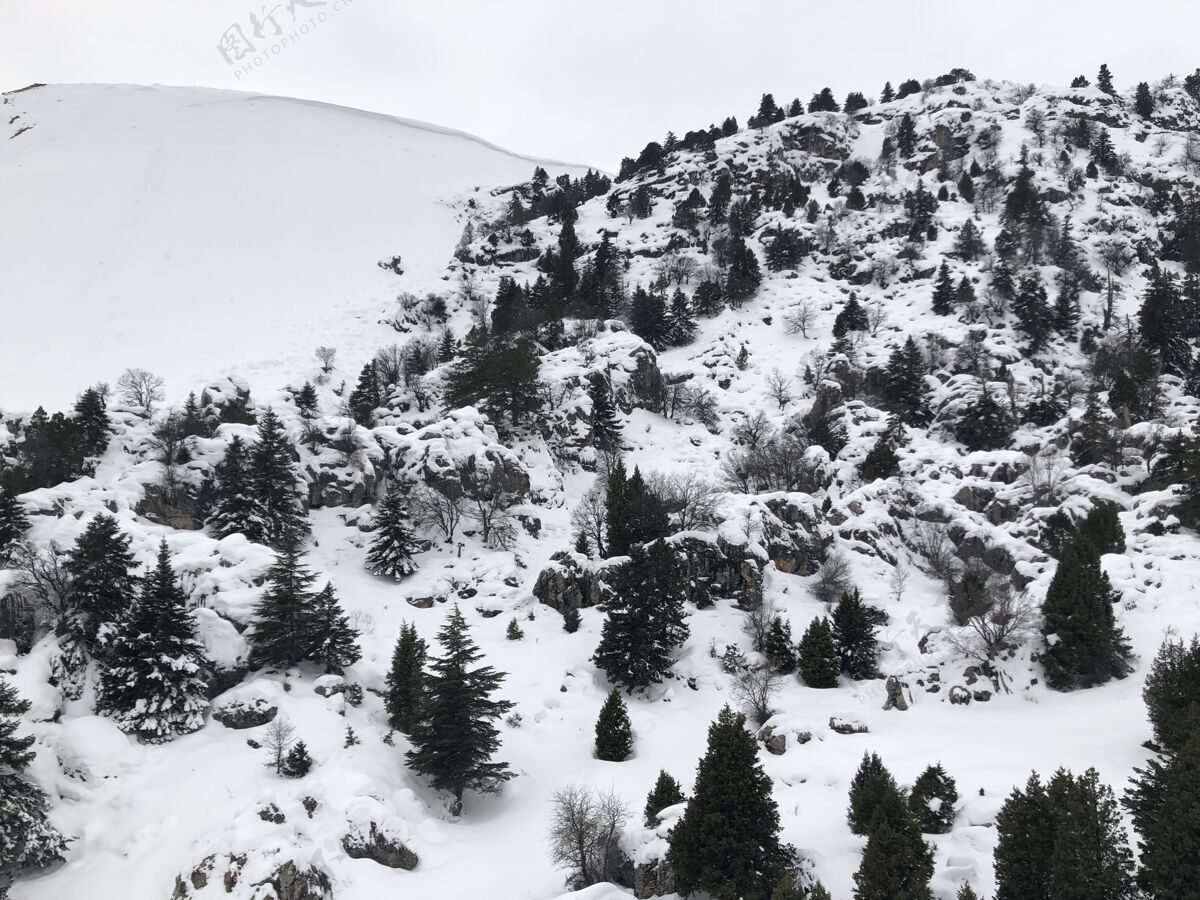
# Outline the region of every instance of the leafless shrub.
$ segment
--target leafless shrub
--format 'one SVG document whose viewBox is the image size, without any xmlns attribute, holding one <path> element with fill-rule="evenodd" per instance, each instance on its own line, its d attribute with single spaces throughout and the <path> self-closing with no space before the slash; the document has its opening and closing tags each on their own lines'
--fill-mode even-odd
<svg viewBox="0 0 1200 900">
<path fill-rule="evenodd" d="M 148 414 L 152 411 L 154 403 L 161 401 L 164 396 L 163 388 L 164 380 L 159 376 L 142 368 L 129 368 L 124 371 L 117 381 L 117 389 L 120 399 L 128 406 L 142 409 Z"/>
<path fill-rule="evenodd" d="M 1038 453 L 1028 457 L 1029 463 L 1028 468 L 1021 474 L 1021 481 L 1031 489 L 1033 506 L 1056 505 L 1064 488 L 1071 478 L 1069 474 L 1070 460 L 1062 451 L 1055 449 L 1050 452 Z"/>
<path fill-rule="evenodd" d="M 172 411 L 153 428 L 153 444 L 158 460 L 164 466 L 161 484 L 167 502 L 174 502 L 179 492 L 179 464 L 186 437 L 186 429 L 183 418 L 178 412 Z"/>
<path fill-rule="evenodd" d="M 765 413 L 759 410 L 755 414 L 744 419 L 734 428 L 733 435 L 737 442 L 752 449 L 756 448 L 773 433 L 773 429 Z"/>
<path fill-rule="evenodd" d="M 712 527 L 718 522 L 717 512 L 723 492 L 720 487 L 695 472 L 664 474 L 656 473 L 648 478 L 648 485 L 653 493 L 659 498 L 669 515 L 673 518 L 675 527 L 681 531 L 699 530 Z"/>
<path fill-rule="evenodd" d="M 461 492 L 446 493 L 421 484 L 412 491 L 412 514 L 416 523 L 427 529 L 441 531 L 447 541 L 453 541 L 456 532 L 461 523 L 465 510 L 465 504 Z"/>
<path fill-rule="evenodd" d="M 793 398 L 793 381 L 777 369 L 773 369 L 767 375 L 765 380 L 768 394 L 777 404 L 780 411 L 784 410 L 787 405 Z"/>
<path fill-rule="evenodd" d="M 794 335 L 798 333 L 807 338 L 807 329 L 813 323 L 814 313 L 812 306 L 808 301 L 802 301 L 785 313 L 783 319 L 786 334 Z"/>
<path fill-rule="evenodd" d="M 464 482 L 472 481 L 471 496 L 464 502 L 464 515 L 481 528 L 481 538 L 485 543 L 500 549 L 507 549 L 516 537 L 511 507 L 522 499 L 506 482 L 502 469 L 498 466 L 486 471 L 459 466 L 459 479 Z"/>
<path fill-rule="evenodd" d="M 885 306 L 879 302 L 874 302 L 867 305 L 867 316 L 868 326 L 871 336 L 876 336 L 879 330 L 887 320 L 887 311 Z"/>
<path fill-rule="evenodd" d="M 587 786 L 573 785 L 553 793 L 549 835 L 550 855 L 556 866 L 568 870 L 568 883 L 573 890 L 594 884 L 616 880 L 620 861 L 619 838 L 630 817 L 628 804 L 613 792 L 598 792 Z"/>
<path fill-rule="evenodd" d="M 956 651 L 983 664 L 999 685 L 1008 691 L 1003 674 L 995 666 L 995 662 L 1001 654 L 1029 639 L 1035 628 L 1037 620 L 1036 607 L 1028 594 L 1017 592 L 1008 581 L 997 581 L 987 584 L 984 601 L 974 613 L 967 618 L 964 625 L 950 632 L 948 641 Z"/>
<path fill-rule="evenodd" d="M 889 582 L 890 594 L 893 601 L 897 603 L 901 602 L 910 578 L 910 574 L 907 567 L 903 563 L 898 561 L 889 577 Z"/>
<path fill-rule="evenodd" d="M 277 715 L 275 719 L 270 723 L 263 739 L 263 746 L 267 749 L 269 756 L 268 767 L 272 767 L 277 775 L 281 775 L 285 759 L 293 744 L 295 736 L 295 728 L 285 719 L 281 716 Z"/>
<path fill-rule="evenodd" d="M 842 553 L 835 551 L 828 555 L 818 571 L 817 579 L 812 588 L 813 594 L 819 601 L 829 604 L 837 602 L 843 594 L 854 590 L 849 561 Z"/>
<path fill-rule="evenodd" d="M 718 400 L 712 392 L 704 388 L 693 386 L 686 391 L 683 400 L 686 409 L 689 415 L 711 432 L 715 432 L 720 422 Z"/>
<path fill-rule="evenodd" d="M 323 345 L 316 348 L 315 354 L 320 363 L 323 374 L 327 374 L 332 370 L 336 356 L 337 349 Z"/>
<path fill-rule="evenodd" d="M 69 552 L 53 544 L 39 547 L 22 542 L 9 549 L 6 565 L 17 572 L 12 588 L 36 609 L 42 621 L 50 621 L 58 618 L 65 612 L 71 595 L 72 579 L 65 565 Z"/>
<path fill-rule="evenodd" d="M 672 250 L 663 254 L 656 263 L 655 272 L 658 277 L 665 281 L 674 281 L 676 285 L 681 285 L 689 282 L 699 269 L 699 265 L 694 258 L 678 250 Z"/>
<path fill-rule="evenodd" d="M 911 547 L 924 559 L 930 572 L 945 583 L 950 584 L 959 572 L 959 566 L 954 545 L 949 539 L 946 525 L 929 521 L 918 521 L 914 527 L 905 532 Z"/>
<path fill-rule="evenodd" d="M 815 491 L 818 487 L 819 466 L 806 454 L 809 444 L 806 436 L 785 432 L 772 435 L 755 446 L 744 449 L 731 449 L 726 452 L 722 467 L 722 475 L 729 489 L 744 493 L 754 493 L 780 491 Z"/>
<path fill-rule="evenodd" d="M 607 506 L 604 492 L 599 477 L 596 482 L 583 496 L 580 502 L 571 513 L 570 521 L 573 532 L 577 535 L 583 535 L 596 550 L 601 559 L 607 556 Z"/>
<path fill-rule="evenodd" d="M 772 699 L 779 689 L 782 676 L 768 665 L 760 668 L 747 668 L 734 674 L 731 693 L 735 701 L 753 721 L 760 725 L 766 722 L 773 714 Z"/>
<path fill-rule="evenodd" d="M 742 629 L 750 639 L 752 648 L 757 652 L 764 652 L 773 621 L 778 613 L 777 608 L 771 603 L 764 601 L 746 610 L 743 615 Z"/>
</svg>

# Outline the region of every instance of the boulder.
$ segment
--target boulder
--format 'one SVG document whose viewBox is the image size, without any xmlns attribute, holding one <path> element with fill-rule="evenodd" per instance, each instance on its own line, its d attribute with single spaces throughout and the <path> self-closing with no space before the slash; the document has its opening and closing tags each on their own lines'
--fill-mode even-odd
<svg viewBox="0 0 1200 900">
<path fill-rule="evenodd" d="M 384 834 L 373 821 L 364 835 L 362 828 L 357 828 L 342 838 L 342 846 L 348 856 L 354 859 L 369 859 L 381 865 L 395 869 L 413 870 L 419 862 L 418 855 L 409 848 L 400 839 Z"/>
<path fill-rule="evenodd" d="M 776 733 L 772 726 L 768 725 L 762 728 L 758 734 L 758 739 L 762 741 L 768 752 L 774 755 L 781 755 L 786 751 L 787 743 L 787 737 L 785 733 L 781 732 Z"/>
<path fill-rule="evenodd" d="M 257 727 L 270 723 L 278 714 L 278 707 L 263 698 L 249 698 L 245 700 L 234 700 L 215 708 L 213 712 L 213 718 L 226 727 L 237 730 Z"/>
<path fill-rule="evenodd" d="M 829 719 L 828 726 L 833 732 L 844 735 L 860 734 L 869 732 L 868 726 L 857 720 L 844 717 L 834 716 Z"/>
<path fill-rule="evenodd" d="M 675 893 L 675 880 L 673 872 L 664 858 L 647 863 L 635 865 L 632 885 L 635 897 L 641 900 Z"/>
<path fill-rule="evenodd" d="M 332 884 L 328 875 L 324 870 L 312 865 L 302 868 L 292 861 L 288 861 L 279 867 L 267 881 L 258 885 L 268 884 L 275 890 L 276 900 L 333 900 Z"/>
<path fill-rule="evenodd" d="M 908 709 L 908 703 L 905 696 L 904 685 L 896 676 L 889 676 L 886 681 L 887 698 L 883 708 L 885 710 L 898 709 L 896 710 L 904 711 Z"/>
<path fill-rule="evenodd" d="M 972 698 L 971 692 L 967 688 L 960 685 L 954 685 L 950 690 L 948 696 L 951 703 L 955 705 L 969 705 Z"/>
</svg>

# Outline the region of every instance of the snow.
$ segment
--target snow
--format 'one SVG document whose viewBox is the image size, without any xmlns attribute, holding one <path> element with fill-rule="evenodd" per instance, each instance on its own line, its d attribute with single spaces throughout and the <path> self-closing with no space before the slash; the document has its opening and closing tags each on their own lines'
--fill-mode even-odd
<svg viewBox="0 0 1200 900">
<path fill-rule="evenodd" d="M 636 742 L 632 759 L 618 764 L 593 759 L 594 721 L 609 686 L 591 661 L 603 615 L 589 608 L 573 635 L 530 593 L 553 553 L 573 546 L 569 514 L 595 478 L 538 437 L 506 448 L 477 409 L 439 416 L 398 415 L 373 432 L 364 455 L 443 473 L 465 459 L 502 458 L 528 471 L 541 532 L 499 552 L 466 534 L 419 555 L 420 572 L 398 583 L 365 573 L 364 509 L 316 509 L 308 563 L 332 583 L 361 635 L 362 658 L 344 678 L 365 688 L 361 706 L 315 692 L 330 682 L 310 667 L 251 678 L 213 702 L 269 702 L 308 745 L 316 766 L 303 780 L 282 780 L 266 767 L 262 727 L 238 732 L 215 722 L 166 746 L 141 747 L 47 683 L 52 637 L 24 656 L 0 642 L 0 665 L 34 706 L 27 720 L 40 755 L 31 772 L 53 797 L 55 821 L 77 839 L 64 866 L 16 884 L 13 900 L 163 898 L 205 858 L 251 854 L 235 900 L 286 858 L 327 868 L 339 900 L 396 895 L 464 900 L 545 900 L 563 894 L 563 876 L 546 857 L 544 836 L 552 793 L 574 783 L 614 790 L 630 802 L 637 859 L 662 851 L 665 835 L 638 827 L 643 799 L 664 767 L 689 791 L 710 723 L 731 693 L 718 658 L 728 644 L 748 650 L 741 613 L 726 601 L 689 614 L 690 636 L 668 681 L 628 701 Z M 533 163 L 444 130 L 333 108 L 257 96 L 168 88 L 50 87 L 5 98 L 31 130 L 0 145 L 0 200 L 24 216 L 0 225 L 0 263 L 20 303 L 16 323 L 0 334 L 4 412 L 66 405 L 81 386 L 138 364 L 166 375 L 171 397 L 236 372 L 259 404 L 275 401 L 288 428 L 300 428 L 280 389 L 314 375 L 316 343 L 339 347 L 338 382 L 379 346 L 403 339 L 380 323 L 396 290 L 451 292 L 461 269 L 447 266 L 470 195 L 484 210 L 505 201 L 488 190 L 529 176 Z M 1194 534 L 1146 531 L 1171 491 L 1131 492 L 1144 464 L 1132 461 L 1111 477 L 1073 471 L 1061 503 L 1074 511 L 1102 498 L 1118 501 L 1129 547 L 1102 562 L 1124 599 L 1116 613 L 1138 656 L 1128 679 L 1068 695 L 1046 691 L 1028 648 L 1005 663 L 1013 691 L 959 707 L 944 700 L 970 663 L 948 647 L 945 593 L 913 551 L 914 514 L 939 515 L 1011 556 L 1035 598 L 1045 594 L 1055 563 L 1027 542 L 1038 513 L 995 521 L 954 499 L 963 486 L 988 487 L 1000 501 L 1027 500 L 1029 486 L 1001 475 L 1023 452 L 965 453 L 939 422 L 899 450 L 903 478 L 860 485 L 853 470 L 885 424 L 881 412 L 855 400 L 847 404 L 848 449 L 818 464 L 830 474 L 828 531 L 868 602 L 888 612 L 880 669 L 908 681 L 910 710 L 884 711 L 884 681 L 850 682 L 824 692 L 787 679 L 772 723 L 789 741 L 783 755 L 759 754 L 781 808 L 784 840 L 796 844 L 836 898 L 848 898 L 863 842 L 845 827 L 848 786 L 863 752 L 877 752 L 903 785 L 937 761 L 957 780 L 960 803 L 954 832 L 934 837 L 938 900 L 951 900 L 964 879 L 989 894 L 996 810 L 1029 772 L 1094 766 L 1118 792 L 1148 752 L 1140 745 L 1150 734 L 1139 692 L 1151 657 L 1169 628 L 1186 637 L 1200 628 L 1200 553 Z M 827 337 L 846 293 L 810 260 L 792 277 L 771 274 L 746 308 L 700 321 L 696 343 L 660 354 L 661 370 L 689 376 L 719 397 L 722 432 L 637 409 L 623 418 L 630 467 L 719 478 L 733 423 L 762 410 L 777 427 L 812 403 L 799 374 Z M 461 819 L 403 763 L 407 738 L 389 734 L 381 693 L 400 622 L 411 621 L 432 645 L 451 604 L 458 602 L 490 664 L 508 674 L 500 694 L 517 705 L 502 729 L 503 757 L 518 775 L 498 796 L 468 795 Z M 245 661 L 245 635 L 271 553 L 236 536 L 220 541 L 154 524 L 136 512 L 156 474 L 144 418 L 119 413 L 114 441 L 94 477 L 26 495 L 34 542 L 69 544 L 98 510 L 113 511 L 145 564 L 164 535 L 188 586 L 200 638 L 216 663 L 231 669 Z M 929 313 L 929 279 L 856 286 L 860 301 L 884 303 L 889 318 L 859 349 L 875 365 L 907 334 L 947 357 L 973 326 Z M 610 371 L 619 390 L 646 347 L 634 334 L 610 327 L 583 345 L 547 354 L 542 374 L 573 389 L 559 413 L 585 402 L 577 384 L 588 371 Z M 617 247 L 665 247 L 671 203 L 660 197 L 653 218 L 628 224 L 607 217 L 601 197 L 582 207 L 577 230 L 585 244 L 610 227 Z M 980 126 L 999 124 L 1001 158 L 1009 163 L 1027 139 L 1007 87 L 978 85 L 965 97 Z M 811 595 L 812 578 L 766 569 L 763 591 L 799 634 L 828 609 Z M 374 822 L 421 856 L 411 873 L 348 858 L 340 839 Z M 763 496 L 726 496 L 720 528 L 688 536 L 758 548 Z M 721 157 L 752 165 L 780 150 L 786 125 L 720 141 Z M 841 238 L 884 256 L 896 248 L 874 235 L 885 212 L 847 213 Z M 1074 213 L 1085 249 L 1100 236 L 1081 224 L 1101 209 L 1147 228 L 1144 210 L 1101 204 L 1093 184 Z M 920 127 L 961 114 L 950 91 L 902 100 L 886 112 L 932 110 Z M 885 118 L 845 131 L 856 155 L 874 158 L 889 122 Z M 922 264 L 948 248 L 968 209 L 951 201 L 940 207 L 941 237 Z M 978 380 L 956 376 L 936 384 L 934 405 L 969 403 Z M 773 368 L 795 378 L 797 398 L 780 410 L 765 389 Z M 802 300 L 815 306 L 809 337 L 785 334 L 783 315 Z M 1195 422 L 1198 404 L 1172 386 L 1167 418 L 1174 428 Z M 987 329 L 992 353 L 1020 360 L 1020 339 L 1006 326 Z M 240 426 L 225 426 L 194 463 L 209 466 Z M 1118 133 L 1118 149 L 1153 167 L 1150 145 Z M 1084 364 L 1075 344 L 1059 344 L 1053 364 L 1066 373 Z M 409 272 L 400 280 L 375 268 L 376 259 L 402 252 Z M 1062 430 L 1024 428 L 1019 446 L 1048 445 Z M 874 174 L 873 191 L 914 187 L 916 175 L 900 169 L 896 183 Z M 321 386 L 322 426 L 337 426 L 337 396 Z M 635 255 L 628 282 L 649 281 L 655 260 Z M 614 900 L 630 893 L 600 884 L 571 897 Z M 1119 313 L 1134 312 L 1141 278 L 1130 274 Z M 862 723 L 868 732 L 843 736 L 828 727 L 833 717 Z M 902 597 L 894 598 L 890 580 L 897 563 L 911 576 Z M 1025 103 L 1065 106 L 1061 91 L 1045 90 Z M 815 516 L 823 498 L 794 494 L 787 499 Z M 1031 366 L 1013 364 L 1019 391 L 1030 391 Z M 475 273 L 484 292 L 494 287 L 500 268 Z M 541 248 L 554 238 L 541 220 L 530 225 Z M 1084 319 L 1097 320 L 1099 297 L 1084 295 Z M 508 642 L 504 628 L 516 616 L 526 637 Z M 668 166 L 667 175 L 689 177 L 692 158 Z M 743 341 L 752 354 L 745 372 L 733 364 Z M 199 899 L 225 895 L 218 873 Z M 259 816 L 272 803 L 287 819 L 280 825 Z M 986 239 L 996 236 L 995 215 L 980 216 Z M 469 311 L 456 306 L 456 333 L 463 334 Z M 939 692 L 917 683 L 936 669 Z M 362 743 L 343 747 L 347 724 Z"/>
</svg>

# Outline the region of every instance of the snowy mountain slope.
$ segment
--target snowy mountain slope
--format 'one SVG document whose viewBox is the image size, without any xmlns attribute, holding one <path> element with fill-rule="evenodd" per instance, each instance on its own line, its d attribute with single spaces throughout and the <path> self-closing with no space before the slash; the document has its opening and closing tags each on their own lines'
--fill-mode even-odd
<svg viewBox="0 0 1200 900">
<path fill-rule="evenodd" d="M 382 343 L 389 331 L 377 323 L 390 313 L 391 300 L 413 280 L 435 281 L 461 230 L 455 205 L 468 195 L 527 178 L 535 161 L 438 126 L 292 99 L 189 88 L 69 85 L 35 88 L 3 96 L 3 138 L 0 144 L 0 258 L 7 318 L 0 340 L 0 375 L 6 412 L 65 406 L 88 383 L 116 380 L 111 353 L 165 377 L 170 394 L 182 396 L 189 384 L 232 373 L 278 385 L 309 364 L 317 344 L 338 346 L 349 369 L 357 369 L 356 345 Z M 373 263 L 402 254 L 409 274 L 399 279 Z M 582 171 L 547 163 L 553 171 Z"/>
<path fill-rule="evenodd" d="M 951 189 L 937 211 L 937 234 L 914 259 L 898 234 L 904 192 L 942 185 L 927 152 L 889 172 L 877 160 L 903 112 L 915 117 L 923 147 L 946 145 L 942 125 L 967 153 L 951 161 L 954 171 L 991 150 L 998 172 L 1011 181 L 1023 143 L 1059 220 L 1071 213 L 1077 241 L 1095 268 L 1099 241 L 1114 232 L 1156 246 L 1163 229 L 1147 203 L 1154 174 L 1186 187 L 1181 121 L 1138 122 L 1123 104 L 1096 91 L 1043 88 L 1027 96 L 1010 84 L 977 83 L 923 93 L 849 116 L 813 113 L 721 139 L 712 154 L 679 153 L 613 188 L 626 197 L 644 185 L 656 193 L 649 217 L 610 216 L 603 196 L 579 206 L 580 267 L 593 258 L 603 229 L 628 257 L 627 286 L 652 283 L 662 250 L 674 245 L 706 267 L 714 254 L 672 224 L 672 204 L 695 188 L 708 196 L 721 169 L 737 172 L 743 188 L 773 166 L 803 172 L 819 215 L 762 210 L 749 239 L 759 257 L 774 227 L 798 226 L 817 248 L 795 268 L 769 273 L 746 305 L 699 320 L 694 342 L 657 353 L 628 331 L 608 329 L 543 350 L 541 374 L 553 389 L 534 429 L 504 447 L 478 413 L 418 407 L 400 390 L 374 428 L 354 431 L 357 451 L 339 459 L 332 446 L 299 448 L 301 467 L 312 482 L 324 464 L 359 486 L 388 449 L 392 472 L 420 479 L 418 460 L 512 454 L 533 485 L 522 507 L 541 521 L 537 535 L 519 529 L 512 549 L 495 549 L 471 533 L 419 555 L 420 571 L 397 585 L 363 571 L 366 509 L 354 499 L 315 511 L 309 562 L 332 581 L 361 631 L 364 656 L 345 678 L 367 689 L 361 707 L 317 695 L 318 669 L 248 676 L 227 697 L 264 696 L 298 727 L 318 765 L 298 782 L 277 778 L 263 767 L 262 728 L 236 732 L 216 723 L 166 746 L 140 747 L 91 712 L 89 695 L 69 702 L 46 680 L 56 641 L 48 636 L 23 656 L 4 644 L 0 665 L 36 706 L 28 718 L 40 751 L 33 774 L 54 798 L 54 819 L 77 840 L 65 865 L 17 884 L 15 899 L 164 897 L 213 856 L 208 886 L 191 885 L 196 900 L 223 896 L 224 854 L 250 856 L 232 896 L 247 900 L 282 859 L 295 859 L 327 871 L 337 900 L 396 895 L 447 898 L 551 898 L 562 892 L 562 877 L 546 856 L 544 834 L 552 793 L 573 783 L 617 790 L 638 813 L 660 767 L 689 790 L 708 724 L 730 697 L 731 679 L 714 656 L 733 644 L 750 653 L 741 612 L 729 598 L 687 613 L 691 632 L 668 682 L 628 701 L 637 743 L 632 760 L 610 764 L 592 758 L 593 725 L 609 686 L 590 660 L 604 613 L 584 608 L 579 632 L 564 633 L 561 616 L 533 594 L 539 574 L 575 542 L 569 516 L 594 480 L 582 375 L 604 371 L 630 408 L 621 414 L 627 463 L 648 472 L 692 472 L 716 481 L 737 445 L 734 429 L 759 411 L 779 427 L 815 406 L 819 391 L 836 385 L 848 444 L 835 453 L 812 447 L 813 487 L 803 493 L 721 494 L 718 525 L 684 537 L 754 551 L 776 525 L 766 503 L 778 500 L 815 519 L 814 531 L 847 559 L 866 600 L 888 613 L 879 668 L 907 684 L 908 711 L 884 711 L 885 681 L 843 681 L 837 690 L 814 690 L 789 677 L 775 700 L 773 726 L 788 737 L 783 754 L 759 753 L 781 808 L 783 839 L 794 843 L 838 900 L 849 897 L 864 842 L 845 828 L 847 789 L 864 750 L 878 752 L 903 785 L 937 760 L 957 779 L 961 802 L 953 833 L 928 837 L 935 847 L 935 895 L 950 900 L 964 880 L 989 893 L 996 813 L 1008 791 L 1035 770 L 1096 768 L 1119 791 L 1144 756 L 1149 729 L 1139 692 L 1151 657 L 1169 628 L 1185 636 L 1200 630 L 1200 543 L 1170 517 L 1171 490 L 1145 481 L 1154 435 L 1195 424 L 1199 405 L 1176 378 L 1165 378 L 1162 415 L 1124 430 L 1128 450 L 1119 465 L 1067 466 L 1057 498 L 1037 501 L 1026 478 L 1027 453 L 1067 445 L 1085 398 L 1062 387 L 1091 366 L 1077 339 L 1054 338 L 1045 353 L 1030 356 L 1011 316 L 976 308 L 941 317 L 929 309 L 934 270 L 970 218 L 991 245 L 1000 230 L 999 209 L 972 208 Z M 944 591 L 918 548 L 922 519 L 951 524 L 960 556 L 985 556 L 1040 600 L 1057 565 L 1040 544 L 1040 523 L 1057 507 L 1083 512 L 1099 499 L 1117 503 L 1128 547 L 1103 559 L 1122 598 L 1116 613 L 1137 654 L 1132 676 L 1086 691 L 1059 694 L 1044 687 L 1036 637 L 999 663 L 1011 694 L 990 682 L 944 639 L 950 624 Z M 446 814 L 444 800 L 403 766 L 404 736 L 389 744 L 380 691 L 400 621 L 411 620 L 431 642 L 452 601 L 459 602 L 490 664 L 509 674 L 501 691 L 521 717 L 502 726 L 503 752 L 518 775 L 499 796 L 471 797 L 459 821 Z M 210 653 L 230 664 L 245 654 L 244 635 L 271 554 L 264 547 L 158 524 L 146 503 L 161 475 L 144 416 L 115 409 L 114 440 L 94 477 L 27 494 L 34 542 L 68 544 L 99 509 L 114 510 L 144 563 L 166 536 Z M 474 305 L 456 290 L 468 274 L 475 292 L 491 296 L 503 274 L 531 282 L 539 272 L 522 248 L 525 228 L 538 251 L 553 247 L 563 226 L 543 217 L 515 226 L 501 221 L 509 197 L 485 195 L 469 215 L 478 235 L 470 263 L 447 263 L 462 224 L 454 209 L 420 205 L 433 219 L 406 224 L 418 254 L 376 230 L 385 212 L 374 207 L 341 261 L 376 312 L 397 284 L 373 267 L 378 257 L 403 251 L 411 290 L 447 292 L 455 334 L 465 334 Z M 865 374 L 911 334 L 936 370 L 927 380 L 933 422 L 907 431 L 898 476 L 864 483 L 857 466 L 887 423 L 876 390 L 818 362 L 850 294 L 885 317 L 852 341 L 856 364 Z M 261 347 L 239 348 L 256 409 L 275 406 L 298 443 L 307 428 L 284 384 L 317 381 L 322 428 L 344 428 L 337 382 L 394 333 L 369 321 L 330 324 L 319 304 L 297 319 L 297 340 L 336 344 L 348 357 L 333 379 L 320 380 L 306 342 L 257 369 Z M 1046 386 L 1062 391 L 1064 411 L 1051 425 L 1022 424 L 1004 449 L 969 452 L 955 439 L 952 423 L 978 396 L 981 379 L 956 362 L 973 333 L 983 338 L 985 388 L 1023 408 Z M 1081 113 L 1107 121 L 1127 172 L 1070 185 L 1051 148 L 1039 155 L 1026 116 L 1043 108 L 1051 126 Z M 636 395 L 632 379 L 645 362 L 711 392 L 719 416 L 709 428 L 686 410 L 667 415 Z M 763 596 L 789 619 L 795 636 L 829 609 L 811 594 L 815 578 L 763 560 Z M 412 873 L 347 856 L 340 840 L 353 823 L 387 822 L 421 858 Z M 829 172 L 845 158 L 862 158 L 872 170 L 861 186 L 874 205 L 851 211 L 828 191 Z M 235 433 L 252 438 L 250 427 L 230 424 L 194 447 L 186 479 L 198 484 Z M 1135 316 L 1144 287 L 1143 268 L 1125 274 L 1116 316 Z M 634 825 L 625 843 L 636 862 L 649 862 L 665 841 Z M 170 384 L 176 396 L 212 374 L 203 354 Z M 952 269 L 986 288 L 991 260 L 949 259 Z M 112 348 L 94 351 L 108 372 L 145 362 Z M 1101 323 L 1103 294 L 1082 292 L 1082 326 Z M 793 397 L 779 404 L 767 386 L 774 369 L 788 377 Z M 783 324 L 805 302 L 812 308 L 805 335 Z M 846 736 L 831 729 L 833 717 L 862 722 L 870 731 Z M 1189 103 L 1167 89 L 1162 106 L 1193 116 Z M 505 625 L 515 616 L 526 634 L 520 643 L 505 640 Z M 609 900 L 629 891 L 597 887 L 577 896 Z M 951 687 L 975 696 L 968 706 L 947 702 Z M 891 585 L 897 567 L 910 575 L 901 597 Z M 296 229 L 314 224 L 314 212 L 301 204 Z M 62 387 L 71 393 L 94 376 L 81 374 Z M 363 743 L 343 748 L 347 723 Z M 1071 150 L 1071 167 L 1083 168 L 1087 154 Z M 829 377 L 806 384 L 805 366 Z M 259 816 L 274 803 L 285 821 Z M 446 369 L 430 373 L 435 395 Z M 1051 285 L 1055 266 L 1039 267 Z"/>
</svg>

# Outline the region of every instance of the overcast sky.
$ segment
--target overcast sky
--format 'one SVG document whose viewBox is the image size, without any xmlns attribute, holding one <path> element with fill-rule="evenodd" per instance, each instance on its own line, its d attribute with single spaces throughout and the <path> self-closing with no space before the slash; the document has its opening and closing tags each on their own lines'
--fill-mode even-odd
<svg viewBox="0 0 1200 900">
<path fill-rule="evenodd" d="M 195 85 L 281 94 L 360 107 L 463 129 L 516 151 L 615 170 L 620 159 L 671 129 L 681 134 L 734 113 L 743 124 L 763 91 L 773 91 L 781 102 L 831 85 L 840 100 L 851 89 L 875 96 L 886 79 L 926 78 L 963 65 L 982 77 L 1061 83 L 1108 62 L 1120 88 L 1200 67 L 1200 0 L 824 0 L 423 0 L 0 0 L 0 91 L 35 82 L 98 82 Z M 229 34 L 224 53 L 241 61 L 230 65 L 217 45 Z M 277 23 L 284 36 L 295 35 L 284 48 L 274 32 Z"/>
</svg>

